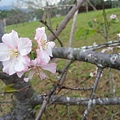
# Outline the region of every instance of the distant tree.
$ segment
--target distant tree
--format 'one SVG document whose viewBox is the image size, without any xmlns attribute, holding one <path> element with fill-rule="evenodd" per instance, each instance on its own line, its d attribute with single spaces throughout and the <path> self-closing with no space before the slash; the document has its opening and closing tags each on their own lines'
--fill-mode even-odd
<svg viewBox="0 0 120 120">
<path fill-rule="evenodd" d="M 0 22 L 0 42 L 2 42 L 1 38 L 4 33 L 3 25 L 1 21 Z"/>
<path fill-rule="evenodd" d="M 6 17 L 7 19 L 6 23 L 7 21 L 7 24 L 12 24 L 23 23 L 27 20 L 27 16 L 26 16 L 25 12 L 19 9 L 14 9 L 10 10 L 10 11 L 7 15 Z"/>
<path fill-rule="evenodd" d="M 0 15 L 0 19 L 6 18 L 7 17 L 7 13 L 8 15 L 10 11 L 6 10 L 1 10 Z"/>
<path fill-rule="evenodd" d="M 25 6 L 29 9 L 42 9 L 46 6 L 46 2 L 50 3 L 48 4 L 50 5 L 57 4 L 59 0 L 51 0 L 53 1 L 49 0 L 33 0 L 35 1 L 31 0 L 17 0 L 16 6 L 19 8 L 20 7 L 24 7 Z"/>
<path fill-rule="evenodd" d="M 90 2 L 96 6 L 96 5 L 101 4 L 101 0 L 89 0 Z"/>
<path fill-rule="evenodd" d="M 58 12 L 59 13 L 62 15 L 66 15 L 72 7 L 73 6 L 66 6 L 68 5 L 72 5 L 76 3 L 76 0 L 71 0 L 73 1 L 69 0 L 59 0 L 61 1 L 57 4 L 62 7 L 59 7 Z"/>
</svg>

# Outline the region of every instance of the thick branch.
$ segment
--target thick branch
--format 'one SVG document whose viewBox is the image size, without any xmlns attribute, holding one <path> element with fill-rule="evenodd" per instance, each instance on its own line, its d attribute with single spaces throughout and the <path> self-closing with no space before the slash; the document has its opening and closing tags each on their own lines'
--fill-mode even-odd
<svg viewBox="0 0 120 120">
<path fill-rule="evenodd" d="M 16 74 L 15 74 L 11 76 L 8 75 L 2 72 L 0 72 L 0 78 L 6 85 L 13 84 L 13 86 L 10 86 L 13 88 L 19 91 L 17 92 L 13 92 L 13 96 L 14 95 L 16 99 L 16 103 L 14 103 L 15 105 L 13 111 L 11 112 L 12 114 L 11 116 L 12 118 L 14 114 L 14 118 L 18 120 L 23 120 L 27 119 L 34 120 L 35 114 L 34 116 L 33 107 L 34 107 L 32 103 L 32 100 L 34 95 L 34 91 L 30 85 L 29 83 L 24 82 L 23 77 L 22 78 L 18 78 Z M 13 118 L 9 119 L 9 120 L 13 120 L 11 119 Z M 9 115 L 8 117 L 10 117 Z"/>
<path fill-rule="evenodd" d="M 82 49 L 78 48 L 54 48 L 53 51 L 53 57 L 56 58 L 60 58 L 72 60 L 76 60 L 86 62 L 91 63 L 104 68 L 107 67 L 108 67 L 120 70 L 120 56 L 117 54 L 107 54 L 99 52 L 91 51 L 92 50 L 87 50 L 83 48 Z"/>
<path fill-rule="evenodd" d="M 84 1 L 85 0 L 79 0 L 78 4 L 73 7 L 65 17 L 59 25 L 57 29 L 58 30 L 54 30 L 55 35 L 58 36 L 62 31 L 62 29 L 63 31 L 65 27 L 70 20 L 73 16 L 75 12 L 79 9 Z M 52 34 L 51 34 L 48 36 L 48 40 L 53 41 L 57 38 Z"/>
<path fill-rule="evenodd" d="M 67 105 L 80 105 L 87 106 L 89 101 L 89 98 L 77 98 L 73 97 L 59 96 L 52 96 L 50 102 L 54 104 Z M 92 105 L 119 105 L 120 103 L 120 98 L 94 98 L 91 102 Z M 34 101 L 35 105 L 43 104 L 42 103 L 42 102 L 45 96 L 37 95 L 36 94 L 35 103 Z"/>
<path fill-rule="evenodd" d="M 10 114 L 4 114 L 6 115 L 0 116 L 0 120 L 16 120 L 15 116 L 14 116 Z"/>
</svg>

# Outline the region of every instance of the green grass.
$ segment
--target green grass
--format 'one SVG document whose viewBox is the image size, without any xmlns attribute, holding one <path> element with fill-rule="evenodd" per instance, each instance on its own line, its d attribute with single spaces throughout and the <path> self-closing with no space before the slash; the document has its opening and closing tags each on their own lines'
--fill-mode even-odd
<svg viewBox="0 0 120 120">
<path fill-rule="evenodd" d="M 80 38 L 76 37 L 79 30 L 83 28 L 85 29 L 85 30 L 89 28 L 88 23 L 89 22 L 94 20 L 94 18 L 102 18 L 103 11 L 102 13 L 101 9 L 100 11 L 96 11 L 85 13 L 80 13 L 77 18 L 76 25 L 74 33 L 75 33 L 73 41 L 72 47 L 80 47 L 84 46 L 91 45 L 95 42 L 99 44 L 104 42 L 106 41 L 100 34 L 96 33 L 95 33 L 91 35 L 85 39 L 85 33 L 81 33 L 83 34 L 79 37 Z M 90 72 L 96 71 L 95 70 L 95 66 L 90 64 L 77 61 L 73 63 L 68 71 L 68 75 L 66 77 L 66 81 L 63 85 L 70 87 L 74 87 L 79 84 L 79 87 L 87 87 L 91 86 L 94 82 L 94 78 L 90 78 L 89 80 L 85 81 L 88 77 Z M 28 37 L 33 40 L 34 38 L 35 29 L 40 26 L 44 26 L 38 21 L 34 22 L 31 22 L 23 24 L 25 25 L 22 24 L 7 26 L 7 31 L 5 32 L 10 32 L 12 29 L 18 32 L 21 37 Z M 44 120 L 68 120 L 68 116 L 66 107 L 64 106 L 56 105 L 58 106 L 52 106 L 48 107 L 42 118 Z M 109 33 L 109 40 L 114 40 L 116 36 L 117 33 L 120 33 L 120 8 L 117 8 L 113 9 L 108 9 L 106 10 L 108 21 L 111 14 L 117 14 L 119 21 L 117 24 L 112 24 L 112 26 L 110 26 Z M 100 83 L 98 87 L 98 90 L 96 94 L 96 97 L 110 97 L 109 91 L 108 74 L 108 70 L 104 70 L 104 77 L 102 77 Z M 38 80 L 35 78 L 30 82 L 33 86 L 37 93 L 44 93 L 52 87 L 52 83 L 50 83 L 47 79 L 43 81 Z M 71 29 L 72 22 L 72 18 L 60 35 L 58 36 L 63 43 L 64 47 L 68 47 L 68 43 Z M 70 115 L 72 119 L 73 120 L 80 120 L 83 112 L 86 107 L 80 106 L 71 106 L 70 109 Z M 105 106 L 102 108 L 98 106 L 99 107 L 94 107 L 104 116 L 110 117 L 111 113 L 109 110 L 113 109 L 113 111 L 117 111 L 118 107 L 112 106 L 108 106 L 110 107 Z M 66 95 L 77 97 L 75 96 L 84 97 L 88 97 L 90 96 L 90 92 L 84 91 L 69 91 Z M 64 17 L 64 16 L 57 18 L 53 18 L 51 19 L 52 23 L 52 27 L 54 30 Z M 120 97 L 119 93 L 120 89 L 119 84 L 119 75 L 118 77 L 116 70 L 114 73 L 115 78 L 114 78 L 116 86 L 116 88 L 118 88 L 116 95 L 118 97 Z M 97 120 L 101 120 L 101 118 L 92 110 L 88 116 L 89 120 L 95 119 Z M 58 69 L 62 69 L 65 65 L 65 60 L 59 59 L 57 62 L 57 67 Z M 65 92 L 67 90 L 61 90 L 59 94 L 61 94 Z M 60 46 L 58 42 L 56 40 L 56 46 Z M 54 76 L 50 75 L 48 76 L 52 76 L 53 80 L 56 80 Z M 48 36 L 50 32 L 46 29 L 47 33 Z"/>
<path fill-rule="evenodd" d="M 77 31 L 84 27 L 86 29 L 90 28 L 89 27 L 88 24 L 89 21 L 93 21 L 96 17 L 102 18 L 102 14 L 103 14 L 102 10 L 98 11 L 94 12 L 96 11 L 94 11 L 86 13 L 80 13 L 77 18 L 75 30 L 74 40 L 73 41 L 73 45 L 71 46 L 75 47 L 79 47 L 87 45 L 90 45 L 94 43 L 92 42 L 96 42 L 99 43 L 104 42 L 104 40 L 101 36 L 96 33 L 92 35 L 85 40 L 84 38 L 84 34 L 79 38 L 76 37 L 76 35 Z M 28 37 L 32 39 L 34 39 L 34 37 L 35 29 L 40 26 L 45 26 L 43 25 L 38 21 L 35 22 L 31 22 L 23 24 L 25 25 L 21 24 L 16 25 L 18 26 L 15 25 L 7 26 L 7 31 L 5 32 L 9 32 L 13 29 L 17 31 L 21 37 Z M 70 34 L 71 26 L 72 22 L 72 18 L 60 35 L 58 36 L 62 42 L 63 42 L 64 46 L 68 46 L 68 42 Z M 120 17 L 120 11 L 119 13 L 120 9 L 118 8 L 114 8 L 116 9 L 107 9 L 106 11 L 108 20 L 109 20 L 109 16 L 112 14 L 117 14 L 119 19 Z M 52 24 L 52 28 L 55 29 L 59 24 L 64 17 L 63 15 L 62 17 L 56 18 L 52 18 L 51 20 Z M 109 31 L 112 33 L 113 31 L 113 35 L 112 36 L 115 36 L 117 31 L 117 33 L 120 32 L 119 26 L 117 23 L 115 26 L 115 24 L 111 27 L 115 27 L 116 28 Z M 50 32 L 46 30 L 48 35 Z M 115 38 L 113 37 L 111 37 L 111 35 L 112 34 L 110 34 L 111 39 Z M 59 45 L 57 42 L 56 40 L 56 44 Z M 96 37 L 97 36 L 99 37 Z"/>
</svg>

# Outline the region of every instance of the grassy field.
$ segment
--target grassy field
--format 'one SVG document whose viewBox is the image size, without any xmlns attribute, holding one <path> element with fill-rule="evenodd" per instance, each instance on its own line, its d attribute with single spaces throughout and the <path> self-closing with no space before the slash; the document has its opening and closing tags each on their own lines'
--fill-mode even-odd
<svg viewBox="0 0 120 120">
<path fill-rule="evenodd" d="M 81 13 L 79 14 L 77 18 L 76 25 L 74 33 L 75 33 L 73 41 L 72 47 L 80 47 L 84 46 L 91 45 L 95 42 L 99 44 L 106 42 L 106 41 L 99 33 L 95 32 L 92 34 L 88 34 L 88 36 L 86 36 L 86 30 L 92 30 L 96 27 L 89 27 L 89 23 L 94 22 L 92 21 L 96 18 L 100 20 L 103 20 L 103 11 L 93 11 L 95 12 Z M 66 81 L 64 84 L 65 86 L 74 87 L 78 84 L 78 87 L 87 87 L 91 86 L 94 82 L 94 78 L 90 78 L 88 81 L 84 81 L 89 77 L 90 72 L 95 71 L 95 66 L 90 64 L 77 61 L 71 65 L 69 71 L 68 69 L 68 74 L 66 77 Z M 82 106 L 62 106 L 58 105 L 56 106 L 52 106 L 48 107 L 42 118 L 42 120 L 80 120 L 84 111 L 86 107 Z M 101 106 L 96 106 L 91 109 L 91 110 L 88 116 L 88 120 L 102 120 L 104 117 L 104 120 L 108 120 L 108 117 L 112 118 L 110 119 L 109 120 L 118 120 L 120 119 L 120 110 L 119 112 L 120 107 L 118 106 L 103 106 L 101 109 Z M 30 39 L 34 39 L 34 37 L 35 29 L 40 26 L 45 26 L 40 23 L 40 22 L 36 21 L 34 22 L 30 22 L 28 23 L 15 25 L 7 26 L 6 32 L 10 32 L 12 29 L 18 32 L 21 37 L 29 37 Z M 110 80 L 109 70 L 105 69 L 103 73 L 103 76 L 97 90 L 95 97 L 110 97 L 112 96 L 110 92 L 110 83 L 109 78 Z M 110 9 L 106 10 L 108 21 L 111 14 L 115 14 L 117 15 L 119 20 L 118 22 L 111 25 L 110 24 L 109 31 L 109 35 L 108 40 L 115 40 L 116 38 L 116 34 L 120 32 L 120 8 L 115 8 L 117 9 Z M 48 80 L 41 81 L 36 78 L 34 78 L 34 79 L 30 81 L 37 93 L 44 93 L 52 87 L 52 83 L 48 84 Z M 71 20 L 60 35 L 58 36 L 63 43 L 64 47 L 68 47 L 68 44 L 70 33 L 71 28 L 72 20 Z M 114 85 L 116 88 L 115 96 L 120 97 L 120 86 L 118 71 L 114 70 L 110 70 L 114 73 L 113 75 L 114 81 Z M 90 91 L 68 91 L 67 95 L 69 96 L 78 97 L 89 97 L 90 95 Z M 64 17 L 63 15 L 62 17 L 56 18 L 51 19 L 52 23 L 52 28 L 55 29 L 56 27 Z M 65 60 L 59 59 L 57 61 L 57 69 L 61 69 L 65 66 L 66 62 Z M 54 81 L 57 74 L 56 75 L 56 76 L 54 76 L 50 74 L 49 75 Z M 63 94 L 67 90 L 63 90 L 58 94 Z M 56 41 L 55 40 L 56 46 L 60 46 L 58 42 Z M 46 28 L 47 34 L 51 33 L 47 29 Z M 40 106 L 36 106 L 36 110 L 38 110 Z M 111 115 L 116 114 L 113 118 L 111 116 Z M 118 112 L 118 114 L 115 113 Z"/>
</svg>

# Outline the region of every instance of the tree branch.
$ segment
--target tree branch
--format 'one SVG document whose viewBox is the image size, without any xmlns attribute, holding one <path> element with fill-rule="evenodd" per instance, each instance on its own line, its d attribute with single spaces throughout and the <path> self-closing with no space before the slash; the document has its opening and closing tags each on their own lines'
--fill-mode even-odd
<svg viewBox="0 0 120 120">
<path fill-rule="evenodd" d="M 84 1 L 85 0 L 79 0 L 78 4 L 73 7 L 65 17 L 59 25 L 57 29 L 57 30 L 52 31 L 55 33 L 56 37 L 57 36 L 62 32 L 62 29 L 63 31 L 65 27 L 70 20 L 73 16 L 76 11 L 80 8 Z M 48 37 L 48 40 L 53 41 L 57 38 L 52 34 L 51 33 Z"/>
<path fill-rule="evenodd" d="M 85 120 L 87 115 L 90 110 L 92 105 L 92 101 L 94 97 L 98 84 L 99 81 L 103 70 L 101 67 L 98 67 L 97 75 L 95 80 L 92 92 L 89 100 L 87 108 L 84 112 L 83 117 L 82 115 L 82 120 Z"/>
<path fill-rule="evenodd" d="M 13 92 L 14 97 L 15 95 L 16 100 L 14 104 L 15 105 L 12 111 L 10 112 L 13 113 L 15 119 L 19 120 L 23 120 L 27 119 L 34 120 L 35 115 L 33 110 L 34 106 L 32 102 L 32 100 L 34 97 L 34 93 L 35 93 L 31 86 L 28 82 L 24 82 L 23 77 L 24 79 L 24 75 L 22 78 L 17 78 L 19 77 L 15 74 L 10 76 L 2 72 L 0 72 L 0 78 L 6 85 L 13 84 L 12 88 L 16 89 L 17 90 L 19 91 L 17 92 Z M 13 119 L 8 119 L 11 120 Z"/>
<path fill-rule="evenodd" d="M 72 60 L 76 60 L 86 62 L 97 65 L 98 66 L 105 68 L 106 67 L 114 68 L 115 69 L 120 70 L 120 56 L 117 54 L 107 54 L 99 52 L 89 50 L 82 48 L 64 48 L 60 47 L 62 48 L 54 48 L 53 51 L 53 58 L 60 58 Z"/>
<path fill-rule="evenodd" d="M 69 104 L 70 105 L 78 105 L 87 106 L 89 102 L 89 98 L 82 98 L 76 97 L 78 98 L 74 97 L 62 96 L 53 95 L 55 96 L 52 96 L 49 102 L 54 103 L 52 104 L 67 105 Z M 91 104 L 92 106 L 97 105 L 119 105 L 120 103 L 120 98 L 95 98 L 91 100 Z M 36 95 L 35 99 L 33 100 L 35 100 L 34 103 L 36 105 L 42 104 L 42 102 L 44 98 L 46 95 Z"/>
</svg>

